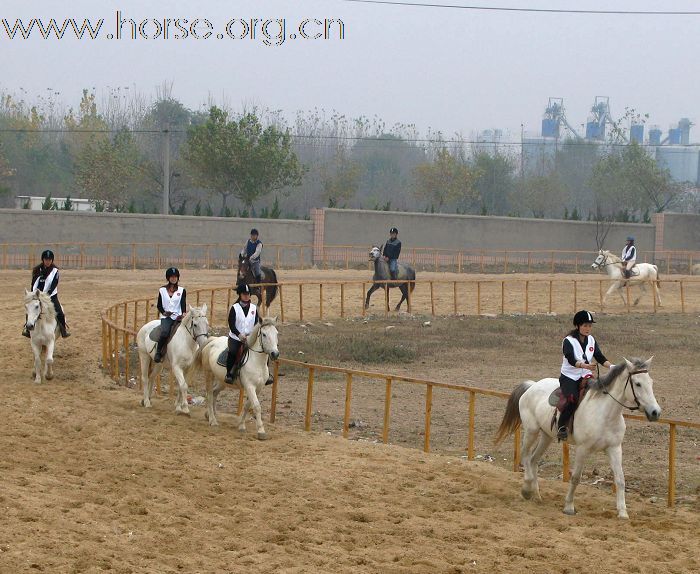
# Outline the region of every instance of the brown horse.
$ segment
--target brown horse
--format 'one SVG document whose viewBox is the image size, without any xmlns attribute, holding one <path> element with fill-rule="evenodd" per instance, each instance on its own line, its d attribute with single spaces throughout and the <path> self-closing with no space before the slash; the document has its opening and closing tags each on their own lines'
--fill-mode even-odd
<svg viewBox="0 0 700 574">
<path fill-rule="evenodd" d="M 264 288 L 266 296 L 265 299 L 265 306 L 269 308 L 270 304 L 274 301 L 278 290 L 276 273 L 274 269 L 266 266 L 261 266 L 263 288 L 258 285 L 251 287 L 251 295 L 257 296 L 257 305 L 260 305 L 262 298 L 262 289 Z M 250 285 L 256 284 L 256 280 L 252 271 L 252 266 L 248 258 L 239 256 L 239 262 L 236 285 L 243 283 Z"/>
</svg>

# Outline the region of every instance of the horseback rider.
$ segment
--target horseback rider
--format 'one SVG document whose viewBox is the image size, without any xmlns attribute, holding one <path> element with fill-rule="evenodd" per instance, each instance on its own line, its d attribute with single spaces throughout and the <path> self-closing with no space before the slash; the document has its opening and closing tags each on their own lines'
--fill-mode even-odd
<svg viewBox="0 0 700 574">
<path fill-rule="evenodd" d="M 263 244 L 259 239 L 259 231 L 254 227 L 250 232 L 250 236 L 240 253 L 240 258 L 248 258 L 251 265 L 251 269 L 255 279 L 255 283 L 262 283 L 262 278 L 260 258 L 263 246 Z"/>
<path fill-rule="evenodd" d="M 231 385 L 236 378 L 241 367 L 240 362 L 248 337 L 257 323 L 261 321 L 257 311 L 257 306 L 251 302 L 251 288 L 245 283 L 241 283 L 235 288 L 239 298 L 230 308 L 228 319 L 229 330 L 228 339 L 228 349 L 225 382 Z"/>
<path fill-rule="evenodd" d="M 632 236 L 628 236 L 626 240 L 626 244 L 622 251 L 621 257 L 624 265 L 623 273 L 625 278 L 629 279 L 632 273 L 632 269 L 636 263 L 637 252 L 634 243 L 636 239 Z"/>
<path fill-rule="evenodd" d="M 170 335 L 172 329 L 176 322 L 181 321 L 186 312 L 187 307 L 186 298 L 186 291 L 183 287 L 179 286 L 180 272 L 176 267 L 171 267 L 166 270 L 165 274 L 167 283 L 159 289 L 157 308 L 160 313 L 160 318 L 161 322 L 160 327 L 161 330 L 156 352 L 154 358 L 154 362 L 159 363 L 162 361 L 164 350 Z"/>
<path fill-rule="evenodd" d="M 390 229 L 390 239 L 385 243 L 382 255 L 385 261 L 388 262 L 391 279 L 396 280 L 398 276 L 398 260 L 401 250 L 401 242 L 398 238 L 398 230 L 395 226 Z"/>
<path fill-rule="evenodd" d="M 563 357 L 559 381 L 562 394 L 566 397 L 566 405 L 559 416 L 557 439 L 566 441 L 568 437 L 567 425 L 578 405 L 580 379 L 587 379 L 592 377 L 595 366 L 593 359 L 608 368 L 613 366 L 602 353 L 591 333 L 592 325 L 595 321 L 590 313 L 584 309 L 576 313 L 573 318 L 574 329 L 563 339 L 562 347 Z"/>
<path fill-rule="evenodd" d="M 49 294 L 55 308 L 57 321 L 62 338 L 68 338 L 70 334 L 67 329 L 65 317 L 62 307 L 58 299 L 59 270 L 54 264 L 54 253 L 49 249 L 43 251 L 41 255 L 42 263 L 35 266 L 32 270 L 32 276 L 31 291 L 37 290 Z M 25 326 L 22 333 L 25 337 L 31 337 L 25 322 Z"/>
</svg>

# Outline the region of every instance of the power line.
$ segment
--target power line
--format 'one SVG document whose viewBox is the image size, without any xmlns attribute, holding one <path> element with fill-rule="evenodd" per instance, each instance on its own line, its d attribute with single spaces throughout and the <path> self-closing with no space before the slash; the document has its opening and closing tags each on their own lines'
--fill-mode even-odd
<svg viewBox="0 0 700 574">
<path fill-rule="evenodd" d="M 593 15 L 657 15 L 675 16 L 682 15 L 686 16 L 691 15 L 700 15 L 700 11 L 649 11 L 627 10 L 590 10 L 562 9 L 528 8 L 500 7 L 429 3 L 407 2 L 384 0 L 340 0 L 346 2 L 390 5 L 412 7 L 430 7 L 437 8 L 458 9 L 476 11 L 511 12 L 538 13 L 586 14 Z"/>
</svg>

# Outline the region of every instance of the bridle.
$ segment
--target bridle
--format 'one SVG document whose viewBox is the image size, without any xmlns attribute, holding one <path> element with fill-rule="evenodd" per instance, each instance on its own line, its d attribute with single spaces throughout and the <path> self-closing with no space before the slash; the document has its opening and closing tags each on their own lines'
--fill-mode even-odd
<svg viewBox="0 0 700 574">
<path fill-rule="evenodd" d="M 250 346 L 248 346 L 248 350 L 261 354 L 271 354 L 267 351 L 265 349 L 261 331 L 264 328 L 268 326 L 275 326 L 271 324 L 266 325 L 261 325 L 258 331 L 258 334 L 254 343 Z M 253 348 L 259 340 L 260 342 L 261 350 L 259 351 Z"/>
<path fill-rule="evenodd" d="M 641 406 L 640 402 L 637 397 L 636 393 L 634 389 L 634 384 L 632 380 L 632 376 L 638 374 L 648 373 L 648 369 L 641 369 L 629 373 L 624 387 L 622 396 L 624 397 L 625 392 L 628 385 L 631 387 L 634 399 L 636 406 L 632 407 L 624 404 L 614 397 L 605 389 L 602 390 L 603 393 L 607 395 L 623 407 L 631 411 L 640 410 Z"/>
<path fill-rule="evenodd" d="M 601 268 L 603 267 L 617 264 L 618 262 L 610 261 L 612 262 L 607 262 L 608 258 L 610 254 L 600 254 L 598 255 L 603 257 L 603 259 L 600 264 L 596 264 L 597 268 Z"/>
<path fill-rule="evenodd" d="M 197 343 L 197 339 L 202 336 L 208 336 L 208 329 L 207 332 L 199 333 L 195 333 L 195 331 L 194 326 L 195 322 L 193 317 L 191 321 L 192 329 L 190 329 L 186 324 L 185 327 L 186 331 L 188 332 L 195 342 L 196 343 Z"/>
<path fill-rule="evenodd" d="M 34 321 L 34 326 L 36 326 L 36 324 L 41 318 L 44 313 L 44 306 L 43 306 L 40 298 L 36 296 L 32 297 L 32 301 L 35 300 L 37 301 L 39 305 L 40 311 L 35 320 Z"/>
</svg>

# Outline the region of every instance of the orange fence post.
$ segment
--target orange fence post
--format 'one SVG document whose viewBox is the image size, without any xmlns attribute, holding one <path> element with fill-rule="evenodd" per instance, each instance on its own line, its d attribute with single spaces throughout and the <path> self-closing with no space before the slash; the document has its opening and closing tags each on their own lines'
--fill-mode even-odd
<svg viewBox="0 0 700 574">
<path fill-rule="evenodd" d="M 525 281 L 525 314 L 528 314 L 529 310 L 529 281 Z"/>
<path fill-rule="evenodd" d="M 433 281 L 430 281 L 430 289 L 431 309 L 431 314 L 434 318 L 435 314 L 435 310 L 434 289 L 434 285 Z"/>
<path fill-rule="evenodd" d="M 603 310 L 603 279 L 599 280 L 599 303 L 601 311 Z"/>
<path fill-rule="evenodd" d="M 323 320 L 323 285 L 321 282 L 319 285 L 319 318 Z"/>
<path fill-rule="evenodd" d="M 562 466 L 562 478 L 563 482 L 569 482 L 570 478 L 570 473 L 569 469 L 570 463 L 570 455 L 569 446 L 568 442 L 562 442 L 562 455 L 563 459 Z"/>
<path fill-rule="evenodd" d="M 477 315 L 481 315 L 481 282 L 477 280 Z"/>
<path fill-rule="evenodd" d="M 137 266 L 136 257 L 136 245 L 132 243 L 132 270 L 136 271 Z"/>
<path fill-rule="evenodd" d="M 457 287 L 457 283 L 455 280 L 453 283 L 453 300 L 454 304 L 453 309 L 455 316 L 458 312 L 458 308 Z"/>
<path fill-rule="evenodd" d="M 283 324 L 284 322 L 284 305 L 283 292 L 282 285 L 279 285 L 278 288 L 279 293 L 280 313 L 280 319 Z"/>
<path fill-rule="evenodd" d="M 211 291 L 210 305 L 209 314 L 209 322 L 211 325 L 214 321 L 214 317 L 215 295 L 215 291 L 213 288 Z"/>
<path fill-rule="evenodd" d="M 385 444 L 389 443 L 388 442 L 389 425 L 390 417 L 391 395 L 392 379 L 387 377 L 386 381 L 385 402 L 384 416 L 383 427 L 382 439 Z"/>
<path fill-rule="evenodd" d="M 501 280 L 501 314 L 505 314 L 505 282 Z"/>
<path fill-rule="evenodd" d="M 507 274 L 508 260 L 508 254 L 507 250 L 504 250 L 504 274 Z"/>
<path fill-rule="evenodd" d="M 305 421 L 305 430 L 310 432 L 311 428 L 312 402 L 313 393 L 314 375 L 314 369 L 313 367 L 309 369 L 308 377 L 307 392 L 306 402 Z"/>
<path fill-rule="evenodd" d="M 521 429 L 517 428 L 514 433 L 514 446 L 513 469 L 514 473 L 519 471 L 521 455 Z"/>
<path fill-rule="evenodd" d="M 348 435 L 349 424 L 351 409 L 352 383 L 352 373 L 346 372 L 346 382 L 345 405 L 344 416 L 343 433 L 343 437 L 347 439 Z"/>
<path fill-rule="evenodd" d="M 300 282 L 299 287 L 299 321 L 303 321 L 303 305 L 302 300 L 303 302 L 303 297 L 302 288 L 303 286 Z"/>
<path fill-rule="evenodd" d="M 426 389 L 425 422 L 424 443 L 424 450 L 426 453 L 430 451 L 430 441 L 431 421 L 432 403 L 433 385 L 427 384 Z"/>
<path fill-rule="evenodd" d="M 672 423 L 669 426 L 669 453 L 668 462 L 669 466 L 668 481 L 668 492 L 667 503 L 668 507 L 673 507 L 675 504 L 675 463 L 676 455 L 675 451 L 676 443 L 676 425 Z"/>
<path fill-rule="evenodd" d="M 237 415 L 240 416 L 243 410 L 244 404 L 244 396 L 245 398 L 243 386 L 239 388 L 239 393 L 237 409 Z"/>
<path fill-rule="evenodd" d="M 362 316 L 365 316 L 365 287 L 366 283 L 364 281 L 361 286 L 362 290 L 361 297 L 361 312 Z"/>
<path fill-rule="evenodd" d="M 129 336 L 126 330 L 123 333 L 123 340 L 125 356 L 125 384 L 128 388 L 130 377 L 130 358 L 129 345 L 128 340 L 129 342 Z"/>
<path fill-rule="evenodd" d="M 685 313 L 685 304 L 684 287 L 684 283 L 682 279 L 680 282 L 680 291 L 681 305 L 681 309 L 682 313 Z"/>
<path fill-rule="evenodd" d="M 475 412 L 475 405 L 476 395 L 475 391 L 471 390 L 469 392 L 470 399 L 469 400 L 469 413 L 468 436 L 468 460 L 474 460 L 474 434 Z"/>
<path fill-rule="evenodd" d="M 627 313 L 631 313 L 630 306 L 630 287 L 628 282 L 625 287 L 626 287 L 626 307 Z"/>
<path fill-rule="evenodd" d="M 549 300 L 548 307 L 549 313 L 552 313 L 552 298 L 553 282 L 551 279 L 549 282 Z"/>
</svg>

